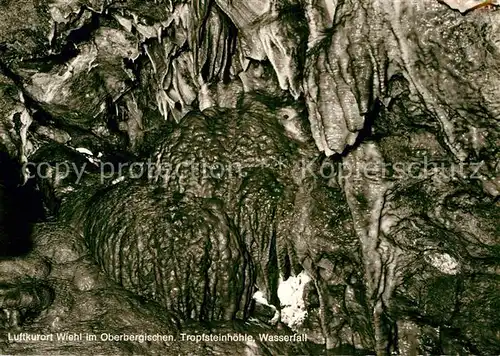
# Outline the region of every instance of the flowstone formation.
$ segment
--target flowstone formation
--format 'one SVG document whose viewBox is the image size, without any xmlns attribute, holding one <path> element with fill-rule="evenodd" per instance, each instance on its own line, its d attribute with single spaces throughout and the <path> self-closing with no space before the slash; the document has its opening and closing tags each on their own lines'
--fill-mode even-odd
<svg viewBox="0 0 500 356">
<path fill-rule="evenodd" d="M 497 1 L 434 1 L 237 0 L 149 1 L 26 1 L 0 3 L 0 296 L 1 352 L 9 354 L 37 353 L 222 354 L 496 354 L 500 352 L 499 228 L 500 224 L 499 126 L 500 104 L 500 14 Z M 82 332 L 87 333 L 135 334 L 144 332 L 176 335 L 172 341 L 146 343 L 128 341 L 84 343 L 18 342 L 8 338 L 8 333 Z M 255 336 L 256 341 L 186 343 L 181 341 L 181 333 L 237 333 Z M 258 339 L 261 333 L 276 335 L 307 335 L 307 342 L 272 342 Z"/>
</svg>

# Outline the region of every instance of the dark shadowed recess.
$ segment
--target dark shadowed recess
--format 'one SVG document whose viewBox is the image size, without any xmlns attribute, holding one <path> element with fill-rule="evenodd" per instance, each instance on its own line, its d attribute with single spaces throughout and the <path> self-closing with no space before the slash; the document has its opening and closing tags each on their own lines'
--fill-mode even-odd
<svg viewBox="0 0 500 356">
<path fill-rule="evenodd" d="M 22 186 L 20 165 L 17 163 L 0 147 L 0 258 L 5 258 L 21 256 L 27 254 L 31 249 L 31 234 L 34 222 L 44 220 L 43 206 L 41 198 L 32 180 Z"/>
</svg>

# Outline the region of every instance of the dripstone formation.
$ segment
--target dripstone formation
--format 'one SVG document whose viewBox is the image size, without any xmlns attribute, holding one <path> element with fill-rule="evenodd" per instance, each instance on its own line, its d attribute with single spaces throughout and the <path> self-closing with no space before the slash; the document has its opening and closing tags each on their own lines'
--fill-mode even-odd
<svg viewBox="0 0 500 356">
<path fill-rule="evenodd" d="M 499 225 L 500 14 L 497 1 L 337 1 L 333 0 L 64 1 L 0 1 L 0 352 L 7 354 L 258 354 L 500 354 Z M 159 342 L 80 340 L 19 342 L 7 335 L 21 332 L 36 334 L 62 333 L 174 335 Z M 181 334 L 250 334 L 255 340 L 188 343 Z M 272 342 L 259 338 L 263 335 L 307 335 L 307 342 Z"/>
</svg>

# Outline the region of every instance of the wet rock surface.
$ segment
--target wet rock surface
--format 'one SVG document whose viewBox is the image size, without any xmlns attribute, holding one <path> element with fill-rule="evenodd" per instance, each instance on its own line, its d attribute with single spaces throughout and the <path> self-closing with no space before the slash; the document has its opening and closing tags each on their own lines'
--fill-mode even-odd
<svg viewBox="0 0 500 356">
<path fill-rule="evenodd" d="M 0 352 L 7 354 L 157 354 L 162 355 L 391 354 L 500 354 L 500 237 L 499 114 L 500 14 L 497 1 L 283 1 L 23 1 L 0 1 Z M 19 333 L 97 335 L 98 340 L 13 340 Z M 185 341 L 181 334 L 200 335 L 238 334 L 254 337 L 232 342 Z M 100 335 L 169 335 L 163 341 L 103 341 Z M 307 335 L 307 341 L 262 341 L 259 335 Z"/>
</svg>

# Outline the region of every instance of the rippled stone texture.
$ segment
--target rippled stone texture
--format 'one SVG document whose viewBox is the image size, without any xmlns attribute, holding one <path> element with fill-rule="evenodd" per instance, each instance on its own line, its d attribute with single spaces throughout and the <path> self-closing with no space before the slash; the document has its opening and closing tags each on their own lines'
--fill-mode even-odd
<svg viewBox="0 0 500 356">
<path fill-rule="evenodd" d="M 203 113 L 188 114 L 183 122 L 157 144 L 156 161 L 140 181 L 128 180 L 98 191 L 84 208 L 84 234 L 91 252 L 110 277 L 130 290 L 159 301 L 168 309 L 174 310 L 187 319 L 214 320 L 230 320 L 236 317 L 247 319 L 256 287 L 263 290 L 271 302 L 278 305 L 277 286 L 279 275 L 278 258 L 284 259 L 289 238 L 288 233 L 294 208 L 294 195 L 303 178 L 294 171 L 296 162 L 313 152 L 310 142 L 292 141 L 284 135 L 284 128 L 264 104 L 255 101 L 240 110 L 210 110 Z"/>
<path fill-rule="evenodd" d="M 355 349 L 383 353 L 498 353 L 498 232 L 500 184 L 498 170 L 499 129 L 499 14 L 497 1 L 424 0 L 420 2 L 305 0 L 280 1 L 252 0 L 140 1 L 109 2 L 93 1 L 3 1 L 0 21 L 0 148 L 12 161 L 48 162 L 44 171 L 50 178 L 35 181 L 45 197 L 46 215 L 62 224 L 72 224 L 110 278 L 188 319 L 216 319 L 245 318 L 266 307 L 252 307 L 251 294 L 258 288 L 279 311 L 278 281 L 301 271 L 311 278 L 305 293 L 307 315 L 302 326 L 314 342 L 349 353 Z M 32 309 L 34 317 L 24 322 L 44 327 L 40 313 L 53 300 L 42 291 L 54 289 L 56 315 L 77 292 L 105 287 L 90 259 L 68 262 L 86 250 L 66 246 L 59 257 L 55 251 L 62 235 L 52 234 L 34 249 L 53 265 L 76 264 L 65 276 L 35 275 L 39 287 L 12 290 L 15 278 L 31 275 L 40 262 L 31 255 L 5 262 L 5 293 L 16 296 L 19 306 L 10 298 L 6 322 L 18 323 L 15 310 Z M 217 166 L 214 178 L 202 180 L 186 164 L 179 171 L 184 177 L 167 180 L 162 174 L 153 183 L 128 179 L 98 188 L 100 167 L 150 158 L 156 163 L 195 161 L 238 163 L 245 176 L 224 176 Z M 327 177 L 305 179 L 292 167 L 304 157 L 319 159 L 310 167 L 316 172 L 324 162 L 333 164 Z M 55 166 L 59 163 L 88 163 L 81 182 L 56 175 Z M 33 188 L 36 183 L 16 167 L 12 174 Z M 177 269 L 186 281 L 164 274 Z M 17 237 L 9 228 L 5 242 Z M 191 276 L 186 270 L 200 260 Z M 68 313 L 74 319 L 82 318 L 81 312 Z M 64 277 L 76 284 L 68 290 Z M 262 160 L 278 164 L 261 167 Z M 94 195 L 101 188 L 104 199 Z"/>
</svg>

